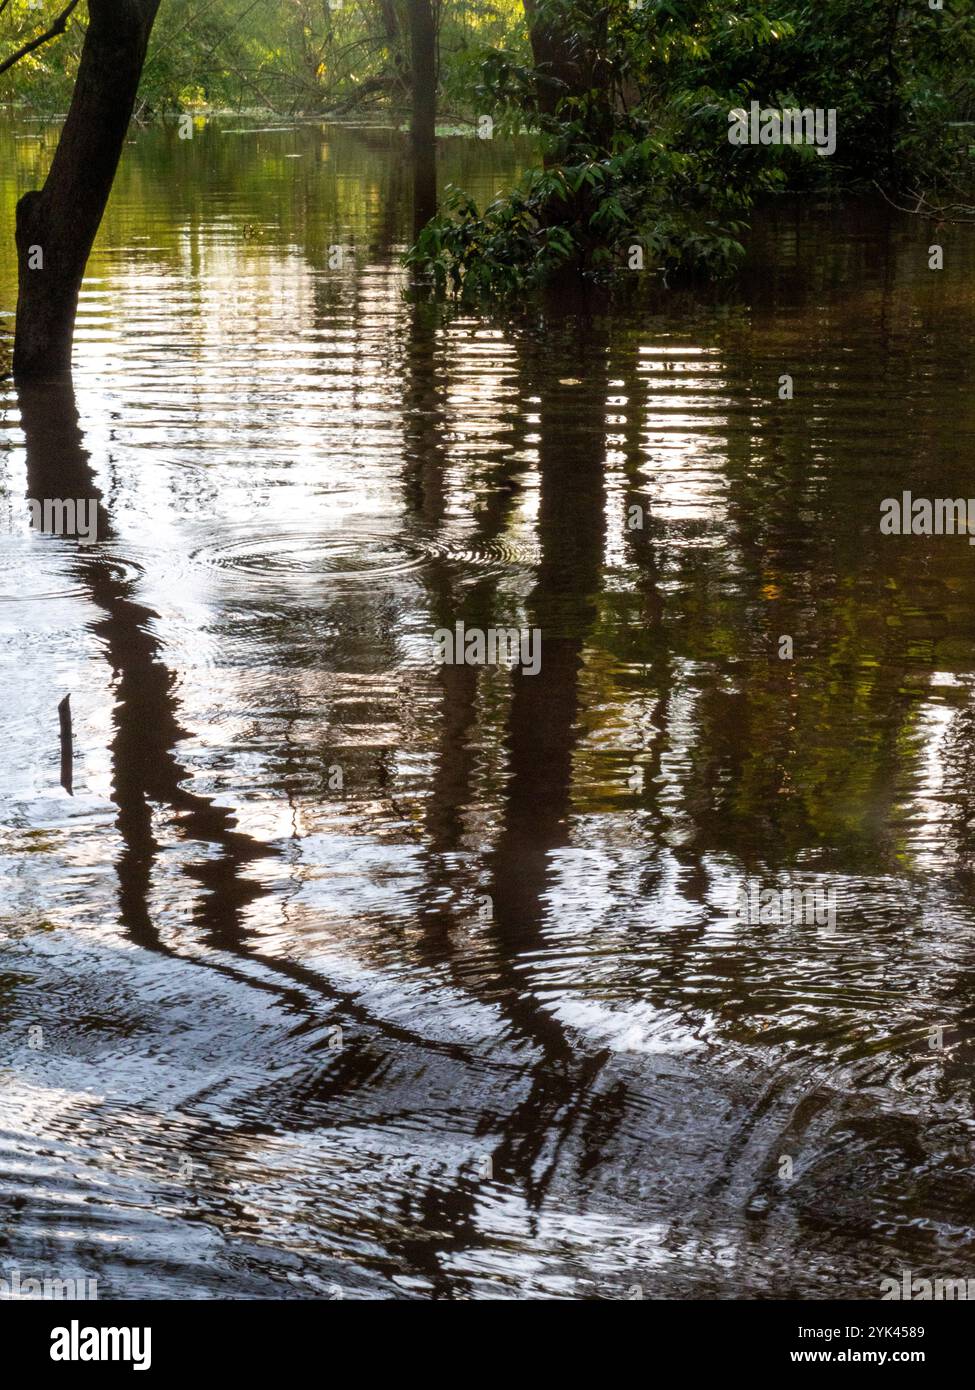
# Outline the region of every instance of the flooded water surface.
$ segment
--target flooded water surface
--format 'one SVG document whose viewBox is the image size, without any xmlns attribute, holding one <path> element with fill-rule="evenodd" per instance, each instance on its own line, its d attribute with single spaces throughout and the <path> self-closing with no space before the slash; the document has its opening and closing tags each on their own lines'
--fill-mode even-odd
<svg viewBox="0 0 975 1390">
<path fill-rule="evenodd" d="M 83 290 L 71 387 L 0 387 L 0 1274 L 97 1278 L 100 1298 L 628 1298 L 879 1297 L 885 1276 L 975 1277 L 975 553 L 967 535 L 883 534 L 884 499 L 975 497 L 975 234 L 874 207 L 769 210 L 757 222 L 744 277 L 720 293 L 654 286 L 616 301 L 551 298 L 509 327 L 411 298 L 401 257 L 411 225 L 405 139 L 391 128 L 271 127 L 243 118 L 134 133 Z M 0 323 L 13 327 L 13 202 L 44 173 L 56 127 L 0 125 Z M 513 181 L 529 154 L 503 142 L 446 139 L 439 174 L 483 197 Z M 538 633 L 540 668 L 437 662 L 437 632 Z M 94 544 L 31 527 L 27 498 L 91 502 Z M 61 788 L 57 704 L 71 694 L 74 795 Z"/>
</svg>

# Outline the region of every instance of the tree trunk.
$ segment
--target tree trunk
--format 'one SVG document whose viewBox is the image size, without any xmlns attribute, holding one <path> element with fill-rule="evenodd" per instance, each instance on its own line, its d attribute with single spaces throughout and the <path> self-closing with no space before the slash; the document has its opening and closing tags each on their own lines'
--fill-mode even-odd
<svg viewBox="0 0 975 1390">
<path fill-rule="evenodd" d="M 539 109 L 545 116 L 553 116 L 560 101 L 566 96 L 579 95 L 585 87 L 585 76 L 579 36 L 570 29 L 568 16 L 558 16 L 551 3 L 541 7 L 537 0 L 523 0 L 536 76 L 535 89 Z"/>
<path fill-rule="evenodd" d="M 78 297 L 87 261 L 107 203 L 129 124 L 144 63 L 148 41 L 160 0 L 88 0 L 89 23 L 68 115 L 43 190 L 26 193 L 17 204 L 16 221 L 19 285 L 13 367 L 16 377 L 69 375 L 72 341 Z"/>
<path fill-rule="evenodd" d="M 572 133 L 564 121 L 560 121 L 560 104 L 567 99 L 579 99 L 591 94 L 595 99 L 585 105 L 586 136 L 609 153 L 612 135 L 613 73 L 608 57 L 608 7 L 599 0 L 532 0 L 523 0 L 532 51 L 535 75 L 535 104 L 541 118 L 540 127 L 550 136 L 543 153 L 543 164 L 548 168 L 572 155 Z"/>
<path fill-rule="evenodd" d="M 410 79 L 406 61 L 404 36 L 395 0 L 379 0 L 379 8 L 382 20 L 387 55 L 392 73 L 404 96 L 409 92 Z"/>
<path fill-rule="evenodd" d="M 436 212 L 436 184 L 435 135 L 437 64 L 436 57 L 436 26 L 432 0 L 408 0 L 411 46 L 412 100 L 411 136 L 414 170 L 414 234 L 418 234 Z"/>
</svg>

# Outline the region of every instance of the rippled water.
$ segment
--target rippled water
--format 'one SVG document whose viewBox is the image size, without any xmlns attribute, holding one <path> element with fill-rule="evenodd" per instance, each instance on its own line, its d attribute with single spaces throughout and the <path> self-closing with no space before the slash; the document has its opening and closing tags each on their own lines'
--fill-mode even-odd
<svg viewBox="0 0 975 1390">
<path fill-rule="evenodd" d="M 411 301 L 399 259 L 410 223 L 405 145 L 396 131 L 231 122 L 135 135 L 83 288 L 74 389 L 0 387 L 0 1021 L 0 1272 L 98 1277 L 101 1297 L 627 1297 L 878 1296 L 885 1274 L 975 1276 L 975 892 L 975 557 L 965 537 L 882 537 L 878 506 L 885 496 L 974 496 L 975 236 L 873 208 L 779 210 L 760 219 L 743 282 L 719 295 L 655 287 L 617 304 L 551 301 L 511 329 Z M 541 629 L 541 674 L 434 664 L 432 634 L 454 623 Z M 45 165 L 56 130 L 0 126 L 0 310 L 13 320 L 13 201 Z M 833 890 L 836 926 L 737 921 L 737 890 L 746 883 Z M 440 174 L 483 195 L 515 178 L 525 150 L 449 139 Z M 98 545 L 29 531 L 25 497 L 98 498 Z M 74 797 L 60 789 L 57 704 L 70 691 L 74 717 Z M 933 241 L 945 246 L 945 270 L 927 268 Z"/>
</svg>

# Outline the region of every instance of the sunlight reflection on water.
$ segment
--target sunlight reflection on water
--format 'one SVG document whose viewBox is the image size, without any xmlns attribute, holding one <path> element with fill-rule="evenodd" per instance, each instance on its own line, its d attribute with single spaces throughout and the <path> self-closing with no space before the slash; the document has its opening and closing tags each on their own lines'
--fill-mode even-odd
<svg viewBox="0 0 975 1390">
<path fill-rule="evenodd" d="M 511 330 L 409 301 L 399 258 L 408 221 L 401 143 L 391 132 L 306 127 L 225 135 L 214 121 L 191 154 L 165 129 L 144 130 L 127 156 L 81 299 L 74 393 L 0 393 L 0 652 L 4 663 L 0 846 L 0 1000 L 9 1048 L 0 1087 L 0 1196 L 9 1262 L 97 1273 L 103 1296 L 461 1297 L 621 1297 L 636 1283 L 650 1296 L 874 1296 L 889 1268 L 953 1268 L 974 1248 L 972 1133 L 973 582 L 965 539 L 880 537 L 879 500 L 900 491 L 968 496 L 975 243 L 958 227 L 937 282 L 920 268 L 923 230 L 869 210 L 761 219 L 750 273 L 735 291 L 539 309 Z M 454 622 L 543 628 L 540 675 L 433 664 L 432 632 Z M 838 926 L 737 922 L 734 896 L 744 879 L 834 886 Z M 52 486 L 101 500 L 103 532 L 93 548 L 28 532 L 19 500 Z M 513 178 L 524 150 L 446 141 L 443 174 L 484 194 Z M 0 192 L 7 219 L 38 155 L 0 127 Z M 71 691 L 76 751 L 74 798 L 58 787 L 57 701 Z M 11 238 L 0 244 L 0 308 L 13 307 Z M 341 272 L 326 268 L 333 243 L 351 250 Z M 793 402 L 777 399 L 782 371 L 799 383 Z M 780 635 L 793 635 L 795 660 L 777 659 Z"/>
</svg>

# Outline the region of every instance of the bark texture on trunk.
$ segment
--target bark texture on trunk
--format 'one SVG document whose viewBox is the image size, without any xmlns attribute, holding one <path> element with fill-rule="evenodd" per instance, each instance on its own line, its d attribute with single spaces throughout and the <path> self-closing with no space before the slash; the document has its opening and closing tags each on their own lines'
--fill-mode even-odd
<svg viewBox="0 0 975 1390">
<path fill-rule="evenodd" d="M 567 18 L 556 13 L 551 4 L 540 5 L 537 0 L 523 0 L 536 75 L 536 99 L 543 114 L 553 116 L 562 97 L 578 95 L 586 88 L 586 65 L 579 38 L 568 26 Z"/>
<path fill-rule="evenodd" d="M 72 341 L 79 292 L 90 251 L 108 201 L 132 113 L 151 31 L 160 0 L 88 0 L 89 23 L 68 115 L 43 189 L 25 194 L 17 204 L 16 229 L 19 286 L 14 353 L 14 375 L 20 377 L 58 376 L 70 373 Z"/>
</svg>

